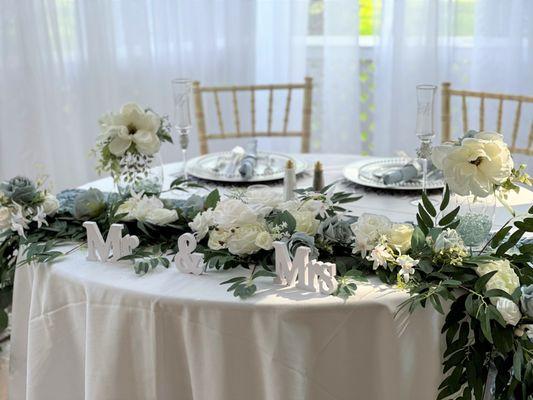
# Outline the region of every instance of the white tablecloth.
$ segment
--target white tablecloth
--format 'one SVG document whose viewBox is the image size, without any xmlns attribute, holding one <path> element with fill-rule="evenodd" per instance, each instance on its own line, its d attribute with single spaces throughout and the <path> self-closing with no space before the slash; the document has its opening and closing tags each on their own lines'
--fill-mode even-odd
<svg viewBox="0 0 533 400">
<path fill-rule="evenodd" d="M 407 298 L 407 294 L 384 285 L 375 279 L 359 286 L 356 296 L 346 300 L 276 286 L 267 277 L 260 281 L 257 296 L 245 301 L 234 298 L 219 282 L 244 273 L 244 269 L 222 272 L 212 272 L 200 277 L 182 274 L 175 269 L 159 268 L 143 277 L 137 277 L 129 266 L 105 264 L 85 261 L 85 251 L 79 251 L 52 265 L 33 265 L 19 268 L 16 273 L 13 313 L 13 331 L 11 365 L 11 400 L 143 399 L 248 400 L 306 399 L 425 400 L 434 398 L 441 379 L 441 316 L 432 310 L 420 311 L 411 316 L 393 317 L 399 303 Z M 378 212 L 397 220 L 411 220 L 415 211 L 408 198 L 369 194 L 354 206 L 355 213 Z M 325 163 L 327 181 L 339 177 L 343 165 L 356 157 L 313 155 L 307 159 L 320 159 Z M 101 181 L 91 185 L 105 189 L 109 182 Z M 166 169 L 169 173 L 178 166 L 174 165 Z"/>
</svg>

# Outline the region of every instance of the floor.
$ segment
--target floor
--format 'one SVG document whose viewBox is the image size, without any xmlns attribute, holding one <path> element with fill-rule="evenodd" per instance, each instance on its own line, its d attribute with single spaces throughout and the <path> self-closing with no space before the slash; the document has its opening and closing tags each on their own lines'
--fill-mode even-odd
<svg viewBox="0 0 533 400">
<path fill-rule="evenodd" d="M 9 341 L 0 344 L 1 349 L 0 354 L 0 400 L 8 400 L 8 385 L 9 363 Z"/>
</svg>

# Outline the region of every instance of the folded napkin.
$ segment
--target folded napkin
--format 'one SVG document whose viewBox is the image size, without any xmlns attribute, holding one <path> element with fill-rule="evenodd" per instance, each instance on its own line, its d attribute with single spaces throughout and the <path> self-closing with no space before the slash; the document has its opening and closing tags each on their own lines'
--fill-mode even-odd
<svg viewBox="0 0 533 400">
<path fill-rule="evenodd" d="M 237 166 L 245 155 L 245 150 L 240 146 L 236 146 L 231 152 L 230 158 L 224 169 L 224 174 L 227 176 L 233 176 L 237 167 Z"/>
<path fill-rule="evenodd" d="M 254 139 L 246 145 L 246 149 L 245 154 L 240 163 L 239 170 L 240 175 L 245 179 L 249 179 L 254 175 L 254 171 L 257 163 L 257 141 L 258 140 Z"/>
<path fill-rule="evenodd" d="M 383 174 L 382 178 L 383 182 L 387 185 L 401 183 L 410 181 L 422 177 L 423 168 L 421 163 L 417 160 L 413 160 L 405 165 L 399 169 L 395 168 Z M 428 174 L 436 169 L 436 168 L 430 160 L 428 160 Z"/>
</svg>

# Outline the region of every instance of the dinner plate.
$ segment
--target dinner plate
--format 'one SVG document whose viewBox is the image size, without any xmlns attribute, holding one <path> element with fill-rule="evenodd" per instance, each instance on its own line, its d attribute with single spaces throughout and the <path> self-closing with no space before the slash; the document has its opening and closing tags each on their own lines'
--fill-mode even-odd
<svg viewBox="0 0 533 400">
<path fill-rule="evenodd" d="M 395 168 L 400 168 L 410 161 L 410 158 L 397 157 L 395 158 L 377 158 L 361 160 L 348 165 L 344 169 L 343 173 L 345 178 L 350 181 L 360 185 L 374 188 L 396 190 L 423 190 L 422 180 L 418 179 L 406 182 L 402 182 L 388 185 L 383 182 L 381 178 L 385 172 Z M 433 177 L 431 174 L 428 176 L 427 189 L 439 189 L 444 187 L 444 182 L 441 176 Z"/>
<path fill-rule="evenodd" d="M 233 174 L 225 174 L 225 167 L 231 160 L 232 151 L 224 152 L 212 153 L 191 159 L 187 164 L 187 171 L 189 175 L 202 179 L 219 182 L 242 183 L 252 183 L 273 181 L 283 179 L 285 172 L 285 166 L 288 160 L 292 160 L 295 166 L 295 173 L 299 174 L 305 171 L 307 164 L 303 161 L 285 154 L 280 153 L 258 152 L 258 157 L 254 175 L 251 178 L 245 179 L 241 177 L 238 171 L 238 165 Z"/>
</svg>

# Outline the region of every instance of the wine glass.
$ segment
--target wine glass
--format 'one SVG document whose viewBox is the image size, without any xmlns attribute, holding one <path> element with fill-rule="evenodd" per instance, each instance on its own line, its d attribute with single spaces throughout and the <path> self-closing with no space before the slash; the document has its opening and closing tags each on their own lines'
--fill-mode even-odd
<svg viewBox="0 0 533 400">
<path fill-rule="evenodd" d="M 187 157 L 187 151 L 189 143 L 189 135 L 191 127 L 190 104 L 190 100 L 192 92 L 192 82 L 190 79 L 178 78 L 173 80 L 172 79 L 173 103 L 173 127 L 177 132 L 179 136 L 179 141 L 182 152 L 183 171 L 183 175 L 186 180 L 188 178 L 186 169 Z"/>
<path fill-rule="evenodd" d="M 437 87 L 434 85 L 422 84 L 416 86 L 417 94 L 417 109 L 416 134 L 420 142 L 420 146 L 417 151 L 418 158 L 420 159 L 422 166 L 422 184 L 423 192 L 426 193 L 427 184 L 428 160 L 431 156 L 432 142 L 435 136 L 433 115 L 434 113 L 434 100 Z"/>
</svg>

